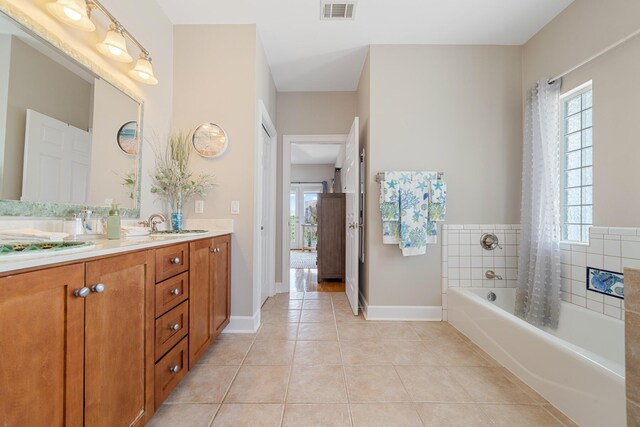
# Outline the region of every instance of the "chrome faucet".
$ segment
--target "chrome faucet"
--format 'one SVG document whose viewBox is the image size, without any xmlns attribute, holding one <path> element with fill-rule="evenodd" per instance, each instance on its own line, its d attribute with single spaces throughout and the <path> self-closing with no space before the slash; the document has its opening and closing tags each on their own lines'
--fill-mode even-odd
<svg viewBox="0 0 640 427">
<path fill-rule="evenodd" d="M 143 227 L 147 227 L 151 228 L 151 231 L 154 232 L 158 231 L 157 226 L 159 224 L 166 223 L 167 219 L 164 215 L 156 213 L 154 213 L 145 221 L 140 221 L 139 224 L 145 226 Z M 158 219 L 158 221 L 155 220 Z"/>
</svg>

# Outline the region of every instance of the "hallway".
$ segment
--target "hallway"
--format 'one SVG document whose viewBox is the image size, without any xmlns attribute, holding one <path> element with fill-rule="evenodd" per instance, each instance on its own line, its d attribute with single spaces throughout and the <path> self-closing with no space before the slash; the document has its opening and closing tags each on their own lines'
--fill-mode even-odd
<svg viewBox="0 0 640 427">
<path fill-rule="evenodd" d="M 150 426 L 453 426 L 553 426 L 574 425 L 536 393 L 504 369 L 447 323 L 433 322 L 366 322 L 362 316 L 353 316 L 344 293 L 297 292 L 277 295 L 266 302 L 262 311 L 262 325 L 257 334 L 222 334 L 209 351 L 170 396 L 151 421 Z"/>
</svg>

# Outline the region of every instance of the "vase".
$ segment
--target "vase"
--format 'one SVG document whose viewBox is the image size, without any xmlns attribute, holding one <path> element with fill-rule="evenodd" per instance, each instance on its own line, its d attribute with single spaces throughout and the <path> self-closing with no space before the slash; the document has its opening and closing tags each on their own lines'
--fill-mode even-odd
<svg viewBox="0 0 640 427">
<path fill-rule="evenodd" d="M 171 224 L 172 230 L 182 230 L 183 228 L 183 214 L 181 210 L 177 210 L 171 213 Z"/>
</svg>

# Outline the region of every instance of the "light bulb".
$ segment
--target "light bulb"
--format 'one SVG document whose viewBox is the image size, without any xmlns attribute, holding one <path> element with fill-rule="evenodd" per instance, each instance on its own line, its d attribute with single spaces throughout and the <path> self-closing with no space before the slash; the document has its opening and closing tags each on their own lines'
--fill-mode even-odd
<svg viewBox="0 0 640 427">
<path fill-rule="evenodd" d="M 122 55 L 123 51 L 120 49 L 116 47 L 112 46 L 108 46 L 109 51 L 114 55 L 118 56 Z"/>
<path fill-rule="evenodd" d="M 48 2 L 46 6 L 50 13 L 59 20 L 77 29 L 90 32 L 95 30 L 95 26 L 90 19 L 90 14 L 85 0 L 57 0 Z"/>
<path fill-rule="evenodd" d="M 70 19 L 74 21 L 78 21 L 82 18 L 82 14 L 70 8 L 65 6 L 63 9 L 64 14 Z"/>
</svg>

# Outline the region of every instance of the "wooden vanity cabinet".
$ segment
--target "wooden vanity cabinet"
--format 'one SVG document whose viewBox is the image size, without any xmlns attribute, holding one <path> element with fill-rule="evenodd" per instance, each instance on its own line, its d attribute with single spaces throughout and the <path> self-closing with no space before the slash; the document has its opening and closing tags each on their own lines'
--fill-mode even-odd
<svg viewBox="0 0 640 427">
<path fill-rule="evenodd" d="M 215 339 L 229 322 L 230 318 L 230 235 L 196 241 L 190 243 L 189 255 L 191 262 L 190 272 L 189 339 L 189 367 L 193 367 Z"/>
</svg>

